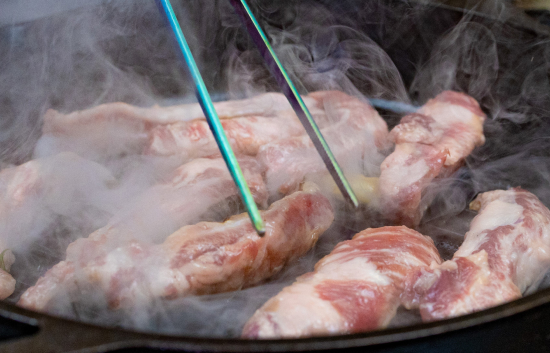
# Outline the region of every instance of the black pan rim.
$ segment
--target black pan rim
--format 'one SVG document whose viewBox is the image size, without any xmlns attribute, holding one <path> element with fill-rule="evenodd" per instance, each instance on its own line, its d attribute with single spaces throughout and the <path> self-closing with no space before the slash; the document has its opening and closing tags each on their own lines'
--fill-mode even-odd
<svg viewBox="0 0 550 353">
<path fill-rule="evenodd" d="M 94 331 L 101 336 L 108 334 L 103 341 L 96 341 L 92 351 L 102 351 L 127 348 L 141 348 L 185 350 L 217 352 L 270 352 L 305 351 L 365 347 L 398 342 L 403 342 L 420 338 L 448 333 L 503 319 L 518 314 L 545 304 L 550 303 L 550 288 L 546 288 L 528 296 L 488 309 L 458 317 L 432 322 L 403 327 L 393 328 L 353 334 L 326 336 L 315 336 L 306 338 L 257 340 L 238 338 L 228 338 L 181 336 L 129 330 L 121 328 L 101 326 L 28 310 L 6 302 L 0 302 L 0 316 L 12 320 L 38 328 L 38 334 L 24 337 L 17 340 L 34 340 L 36 336 L 40 336 L 40 331 L 46 330 L 50 339 L 52 325 L 58 328 L 62 328 L 61 332 L 76 331 L 88 332 Z"/>
</svg>

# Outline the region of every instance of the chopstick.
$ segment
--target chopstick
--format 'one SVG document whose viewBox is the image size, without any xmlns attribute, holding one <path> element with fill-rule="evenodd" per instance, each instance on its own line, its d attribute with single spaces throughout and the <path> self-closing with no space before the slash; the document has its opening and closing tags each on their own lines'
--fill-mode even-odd
<svg viewBox="0 0 550 353">
<path fill-rule="evenodd" d="M 369 103 L 374 107 L 377 108 L 389 111 L 400 114 L 406 114 L 415 113 L 421 107 L 415 106 L 410 104 L 397 101 L 388 100 L 375 98 L 368 98 Z"/>
<path fill-rule="evenodd" d="M 161 4 L 181 50 L 196 87 L 196 94 L 207 121 L 230 172 L 239 190 L 252 223 L 256 231 L 261 237 L 265 232 L 265 226 L 253 197 L 246 183 L 244 176 L 228 140 L 214 107 L 210 96 L 185 38 L 169 0 L 158 0 Z"/>
<path fill-rule="evenodd" d="M 323 160 L 325 165 L 345 199 L 356 207 L 359 205 L 358 201 L 350 185 L 346 179 L 333 154 L 321 133 L 308 109 L 272 48 L 267 38 L 245 0 L 229 0 L 258 48 L 265 62 L 279 86 L 294 110 L 312 141 L 317 151 Z"/>
</svg>

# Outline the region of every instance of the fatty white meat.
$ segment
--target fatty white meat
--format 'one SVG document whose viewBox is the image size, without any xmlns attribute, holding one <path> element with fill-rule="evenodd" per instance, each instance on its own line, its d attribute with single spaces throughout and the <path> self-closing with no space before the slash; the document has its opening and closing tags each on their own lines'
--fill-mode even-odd
<svg viewBox="0 0 550 353">
<path fill-rule="evenodd" d="M 545 274 L 550 268 L 550 211 L 533 194 L 520 188 L 514 188 L 507 190 L 498 190 L 482 193 L 471 203 L 470 208 L 480 212 L 473 220 L 462 244 L 451 260 L 420 272 L 411 280 L 407 303 L 407 307 L 419 307 L 423 320 L 429 321 L 462 315 L 494 306 L 519 298 L 525 293 L 535 290 Z"/>
<path fill-rule="evenodd" d="M 306 184 L 303 191 L 298 191 L 272 204 L 268 210 L 260 212 L 267 228 L 263 238 L 257 234 L 247 214 L 237 215 L 222 223 L 203 222 L 183 227 L 169 236 L 159 246 L 136 241 L 103 253 L 81 264 L 70 261 L 63 261 L 52 268 L 33 286 L 24 293 L 18 304 L 34 310 L 47 310 L 49 302 L 59 294 L 88 285 L 101 290 L 109 307 L 113 309 L 145 304 L 156 298 L 172 299 L 192 294 L 204 294 L 228 291 L 256 284 L 281 270 L 286 264 L 307 252 L 316 242 L 319 236 L 331 225 L 334 215 L 329 201 L 312 185 Z"/>
<path fill-rule="evenodd" d="M 381 211 L 389 221 L 411 227 L 417 226 L 424 211 L 432 200 L 422 200 L 423 192 L 434 178 L 448 176 L 460 167 L 464 160 L 476 146 L 484 144 L 483 125 L 485 116 L 474 99 L 464 94 L 451 91 L 445 91 L 427 102 L 418 112 L 403 117 L 400 122 L 390 133 L 390 139 L 396 144 L 394 152 L 387 157 L 382 164 L 379 184 Z"/>
<path fill-rule="evenodd" d="M 400 296 L 404 291 L 408 276 L 414 274 L 416 270 L 441 262 L 438 252 L 430 238 L 404 226 L 396 227 L 369 228 L 355 235 L 352 239 L 338 244 L 332 252 L 317 263 L 313 272 L 300 276 L 295 283 L 285 288 L 261 307 L 246 324 L 242 332 L 243 337 L 268 339 L 304 337 L 318 335 L 354 333 L 383 328 L 391 321 L 401 303 Z"/>
</svg>

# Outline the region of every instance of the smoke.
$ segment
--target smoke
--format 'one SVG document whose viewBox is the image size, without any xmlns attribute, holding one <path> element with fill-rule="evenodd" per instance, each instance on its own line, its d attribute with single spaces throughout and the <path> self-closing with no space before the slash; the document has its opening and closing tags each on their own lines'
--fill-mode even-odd
<svg viewBox="0 0 550 353">
<path fill-rule="evenodd" d="M 419 66 L 409 88 L 410 96 L 420 104 L 445 89 L 465 92 L 477 100 L 488 117 L 484 125 L 486 143 L 475 150 L 467 159 L 463 167 L 450 178 L 435 180 L 423 197 L 429 199 L 435 195 L 435 199 L 422 220 L 419 231 L 432 237 L 443 259 L 450 259 L 461 244 L 471 221 L 476 213 L 468 209 L 468 205 L 478 193 L 498 189 L 506 189 L 519 186 L 532 192 L 548 207 L 550 203 L 549 193 L 550 187 L 549 116 L 547 56 L 548 44 L 546 36 L 528 31 L 532 24 L 528 20 L 522 25 L 513 25 L 505 21 L 511 17 L 511 12 L 501 6 L 485 9 L 496 21 L 475 16 L 473 12 L 468 13 L 454 26 L 436 40 L 425 63 Z M 402 322 L 398 317 L 391 324 L 399 326 L 416 320 L 406 316 Z M 547 273 L 546 281 L 539 288 L 546 288 L 550 283 Z"/>
<path fill-rule="evenodd" d="M 121 2 L 104 1 L 100 6 L 87 6 L 22 24 L 6 25 L 0 28 L 0 48 L 3 54 L 0 61 L 2 96 L 0 103 L 2 109 L 1 160 L 10 163 L 20 163 L 28 159 L 40 134 L 40 119 L 49 108 L 70 112 L 108 102 L 121 101 L 134 104 L 148 106 L 155 103 L 154 97 L 158 95 L 157 89 L 170 94 L 186 94 L 185 75 L 179 65 L 174 65 L 177 57 L 163 23 L 153 2 L 134 3 L 129 1 Z"/>
<path fill-rule="evenodd" d="M 545 36 L 505 22 L 510 16 L 509 10 L 495 1 L 463 16 L 455 11 L 415 3 L 347 0 L 342 2 L 320 1 L 255 1 L 251 4 L 279 57 L 302 94 L 320 90 L 339 90 L 362 99 L 379 98 L 420 105 L 445 89 L 457 90 L 474 96 L 488 116 L 485 126 L 486 144 L 474 151 L 454 177 L 436 180 L 425 195 L 436 198 L 420 225 L 420 231 L 433 237 L 443 257 L 450 258 L 459 245 L 474 213 L 466 208 L 476 193 L 519 185 L 535 194 L 550 207 L 550 81 L 549 74 L 550 44 Z M 6 24 L 0 27 L 0 132 L 1 166 L 18 165 L 38 156 L 53 154 L 41 138 L 42 117 L 49 108 L 68 113 L 111 102 L 124 102 L 140 106 L 164 105 L 189 101 L 193 91 L 172 38 L 153 2 L 105 1 L 98 5 L 75 8 L 31 21 Z M 152 224 L 165 222 L 157 208 L 147 213 L 147 201 L 136 202 L 153 185 L 167 181 L 179 162 L 170 158 L 136 155 L 128 153 L 81 165 L 48 170 L 49 196 L 33 201 L 14 216 L 29 227 L 17 230 L 26 241 L 9 240 L 18 258 L 12 268 L 19 285 L 13 300 L 51 266 L 64 258 L 68 243 L 87 236 L 115 216 L 138 206 L 141 219 L 156 219 Z M 69 294 L 56 297 L 51 311 L 57 314 L 99 324 L 175 334 L 235 337 L 254 310 L 298 276 L 307 271 L 338 242 L 367 227 L 381 226 L 380 216 L 366 206 L 354 212 L 338 201 L 334 201 L 339 217 L 311 252 L 262 286 L 221 294 L 169 300 L 154 300 L 146 307 L 115 311 L 105 310 L 104 298 L 91 288 L 79 288 L 86 296 L 75 302 Z M 199 2 L 173 2 L 209 90 L 224 99 L 242 98 L 278 90 L 252 42 L 227 1 Z M 355 155 L 344 162 L 349 170 L 376 176 L 381 156 L 376 150 L 358 168 Z M 242 211 L 242 204 L 233 202 L 208 213 L 209 220 L 221 220 L 229 214 Z M 415 313 L 400 311 L 391 326 L 400 326 L 416 322 Z M 380 112 L 391 127 L 399 121 L 400 116 L 387 111 Z M 167 221 L 163 233 L 169 233 L 174 226 Z M 7 222 L 3 233 L 16 233 Z M 163 235 L 143 241 L 158 243 Z"/>
<path fill-rule="evenodd" d="M 491 88 L 497 78 L 499 64 L 495 39 L 493 33 L 483 25 L 472 22 L 462 22 L 456 26 L 440 41 L 434 47 L 429 61 L 420 69 L 411 86 L 411 93 L 416 95 L 420 101 L 425 101 L 442 91 L 449 90 L 468 92 L 469 95 L 476 97 L 482 102 L 491 92 Z M 478 68 L 484 67 L 483 72 Z"/>
<path fill-rule="evenodd" d="M 302 94 L 320 90 L 339 90 L 355 96 L 366 95 L 371 98 L 382 98 L 405 102 L 409 101 L 400 75 L 390 58 L 376 43 L 363 33 L 349 26 L 338 22 L 325 7 L 313 6 L 310 2 L 294 4 L 283 2 L 272 2 L 262 7 L 262 3 L 258 3 L 259 12 L 267 13 L 271 21 L 278 21 L 272 26 L 267 25 L 265 29 L 278 56 L 283 63 L 291 78 Z M 227 69 L 224 74 L 233 95 L 244 95 L 265 90 L 278 90 L 274 81 L 262 63 L 259 53 L 250 43 L 250 38 L 246 41 L 248 45 L 244 49 L 239 49 L 239 42 L 243 41 L 241 24 L 235 16 L 222 18 L 222 24 L 230 28 L 224 31 L 234 32 L 232 36 L 226 35 L 227 49 L 224 54 Z"/>
</svg>

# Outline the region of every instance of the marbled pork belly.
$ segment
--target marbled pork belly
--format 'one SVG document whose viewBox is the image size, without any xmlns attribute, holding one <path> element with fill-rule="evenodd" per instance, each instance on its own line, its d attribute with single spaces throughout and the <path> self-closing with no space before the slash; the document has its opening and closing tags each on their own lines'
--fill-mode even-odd
<svg viewBox="0 0 550 353">
<path fill-rule="evenodd" d="M 462 93 L 446 91 L 427 102 L 418 112 L 403 117 L 401 121 L 390 133 L 390 139 L 396 144 L 395 151 L 386 158 L 382 164 L 379 185 L 381 210 L 390 221 L 412 227 L 418 225 L 423 213 L 431 200 L 422 200 L 423 192 L 434 178 L 448 176 L 462 165 L 464 160 L 476 146 L 484 144 L 483 125 L 485 116 L 474 99 Z"/>
<path fill-rule="evenodd" d="M 394 316 L 401 303 L 400 297 L 403 292 L 409 275 L 413 274 L 420 268 L 428 267 L 433 263 L 439 264 L 441 260 L 432 240 L 405 226 L 367 229 L 354 236 L 352 240 L 342 242 L 328 255 L 317 263 L 314 271 L 299 277 L 295 283 L 285 288 L 277 295 L 264 304 L 245 325 L 242 336 L 250 338 L 286 338 L 319 335 L 353 333 L 384 328 Z"/>
<path fill-rule="evenodd" d="M 387 140 L 388 130 L 385 122 L 369 104 L 339 91 L 322 91 L 312 93 L 307 96 L 314 102 L 313 107 L 321 113 L 316 115 L 320 129 L 336 159 L 341 166 L 349 164 L 361 165 L 365 163 L 380 164 L 378 150 L 387 147 Z M 266 166 L 266 181 L 271 194 L 280 193 L 285 194 L 295 189 L 305 176 L 327 171 L 324 163 L 307 135 L 280 139 L 260 147 L 258 154 L 258 160 Z"/>
<path fill-rule="evenodd" d="M 23 294 L 19 303 L 24 306 L 41 311 L 57 293 L 70 290 L 74 283 L 75 269 L 80 269 L 96 258 L 103 257 L 114 249 L 128 245 L 134 242 L 161 242 L 169 235 L 182 226 L 194 223 L 212 207 L 238 195 L 238 191 L 222 158 L 217 159 L 196 159 L 178 168 L 169 180 L 153 186 L 131 201 L 115 215 L 108 223 L 85 238 L 78 239 L 68 246 L 66 260 L 59 263 L 51 269 Z M 268 196 L 261 174 L 263 170 L 255 160 L 249 157 L 244 157 L 239 159 L 245 178 L 256 201 L 261 206 L 265 206 Z"/>
<path fill-rule="evenodd" d="M 540 202 L 536 196 L 520 188 L 513 188 L 508 190 L 498 190 L 482 193 L 471 203 L 470 208 L 480 212 L 473 220 L 462 244 L 451 260 L 447 261 L 440 265 L 419 272 L 412 280 L 407 302 L 409 307 L 419 307 L 423 320 L 429 321 L 462 315 L 494 306 L 519 298 L 524 293 L 535 290 L 545 274 L 550 268 L 550 211 Z"/>
</svg>

